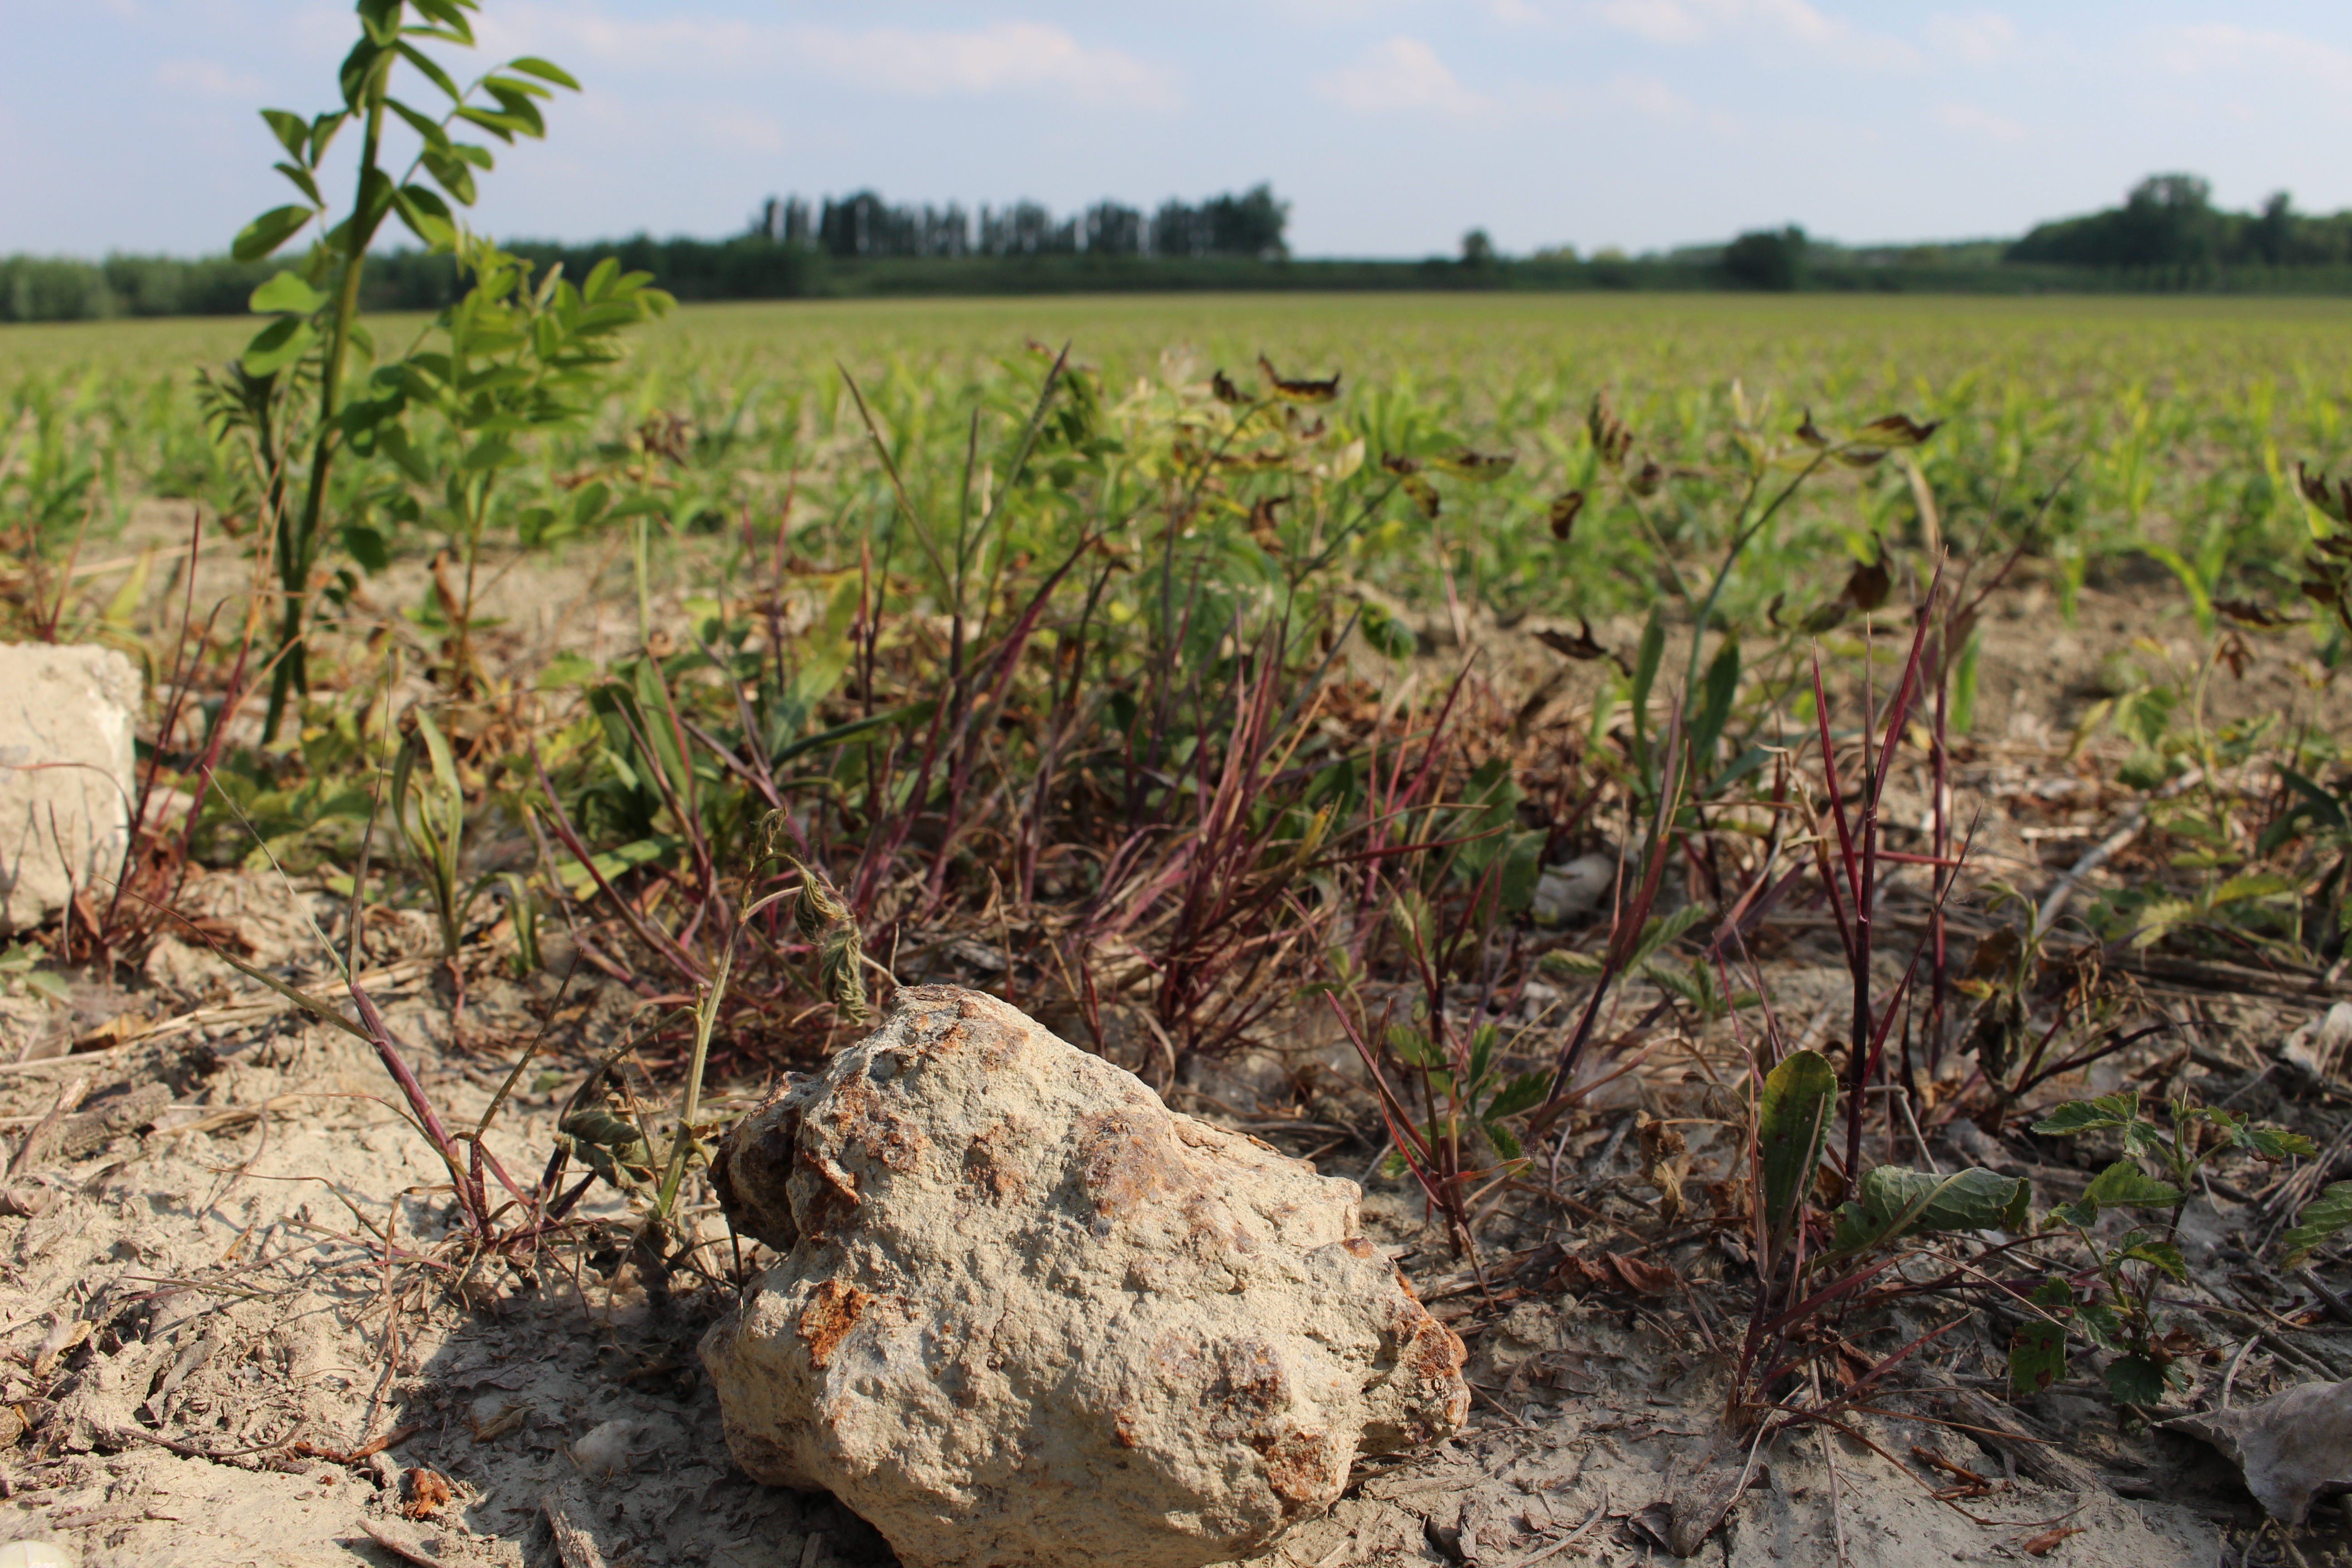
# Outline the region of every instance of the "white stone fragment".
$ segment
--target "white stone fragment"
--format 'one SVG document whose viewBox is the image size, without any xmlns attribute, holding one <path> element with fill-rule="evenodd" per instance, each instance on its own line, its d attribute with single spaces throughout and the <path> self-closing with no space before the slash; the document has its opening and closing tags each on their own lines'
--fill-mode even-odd
<svg viewBox="0 0 2352 1568">
<path fill-rule="evenodd" d="M 1138 1078 L 1058 1039 L 1003 1002 L 949 986 L 908 987 L 890 1019 L 812 1079 L 791 1083 L 730 1133 L 714 1163 L 714 1184 L 735 1226 L 786 1254 L 701 1344 L 736 1459 L 759 1481 L 831 1492 L 883 1532 L 907 1567 L 1190 1568 L 1252 1554 L 1339 1499 L 1357 1455 L 1405 1452 L 1455 1431 L 1467 1413 L 1461 1340 L 1427 1313 L 1381 1252 L 1359 1234 L 1360 1189 L 1249 1138 L 1169 1110 Z"/>
<path fill-rule="evenodd" d="M 636 1423 L 626 1419 L 611 1419 L 597 1426 L 572 1444 L 571 1454 L 576 1467 L 585 1476 L 606 1479 L 627 1469 L 630 1462 L 630 1442 L 636 1430 Z"/>
<path fill-rule="evenodd" d="M 126 848 L 130 803 L 135 789 L 134 724 L 142 691 L 141 676 L 126 654 L 102 646 L 0 645 L 0 935 L 37 926 L 65 908 L 76 888 L 110 894 Z"/>
</svg>

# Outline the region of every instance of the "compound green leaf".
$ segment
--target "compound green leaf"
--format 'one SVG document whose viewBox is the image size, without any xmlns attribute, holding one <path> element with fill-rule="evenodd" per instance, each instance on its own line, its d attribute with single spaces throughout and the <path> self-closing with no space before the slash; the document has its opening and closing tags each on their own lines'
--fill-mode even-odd
<svg viewBox="0 0 2352 1568">
<path fill-rule="evenodd" d="M 307 318 L 289 315 L 278 317 L 257 334 L 238 359 L 247 374 L 257 377 L 271 374 L 295 362 L 317 343 L 317 335 Z"/>
</svg>

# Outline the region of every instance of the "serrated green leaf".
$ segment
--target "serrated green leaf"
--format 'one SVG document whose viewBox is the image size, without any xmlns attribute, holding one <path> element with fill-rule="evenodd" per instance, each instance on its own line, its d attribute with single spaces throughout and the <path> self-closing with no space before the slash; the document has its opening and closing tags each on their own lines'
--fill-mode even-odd
<svg viewBox="0 0 2352 1568">
<path fill-rule="evenodd" d="M 2178 1247 L 2169 1241 L 2148 1240 L 2135 1243 L 2121 1249 L 2118 1257 L 2146 1263 L 2178 1279 L 2186 1278 L 2185 1261 Z"/>
<path fill-rule="evenodd" d="M 2010 1387 L 2014 1397 L 2044 1391 L 2064 1376 L 2067 1367 L 2066 1335 L 2063 1324 L 2035 1318 L 2013 1330 L 2009 1356 Z"/>
<path fill-rule="evenodd" d="M 2106 1367 L 2105 1377 L 2111 1394 L 2120 1403 L 2145 1405 L 2161 1404 L 2166 1393 L 2167 1384 L 2164 1366 L 2145 1355 L 2126 1354 L 2116 1357 Z"/>
<path fill-rule="evenodd" d="M 2352 1181 L 2332 1183 L 2320 1195 L 2305 1207 L 2298 1217 L 2298 1224 L 2284 1233 L 2284 1238 L 2287 1250 L 2285 1261 L 2288 1267 L 2298 1267 L 2317 1247 L 2352 1226 Z"/>
<path fill-rule="evenodd" d="M 1542 1102 L 1548 1093 L 1549 1074 L 1539 1069 L 1518 1075 L 1511 1079 L 1495 1096 L 1488 1105 L 1486 1113 L 1491 1117 L 1506 1117 L 1531 1108 Z"/>
<path fill-rule="evenodd" d="M 1489 1140 L 1498 1153 L 1507 1162 L 1515 1162 L 1525 1158 L 1521 1146 L 1510 1130 L 1498 1121 L 1488 1121 L 1482 1124 Z"/>
<path fill-rule="evenodd" d="M 2032 1131 L 2039 1135 L 2058 1136 L 2070 1135 L 2103 1128 L 2126 1126 L 2137 1118 L 2137 1099 L 2127 1093 L 2064 1103 L 2032 1126 Z"/>
<path fill-rule="evenodd" d="M 2277 1127 L 2257 1126 L 2235 1130 L 2232 1141 L 2269 1160 L 2279 1160 L 2293 1156 L 2312 1157 L 2317 1152 L 2312 1139 Z"/>
<path fill-rule="evenodd" d="M 1843 1255 L 1889 1242 L 1913 1231 L 1943 1232 L 2022 1228 L 2032 1189 L 2029 1181 L 1980 1169 L 1965 1170 L 1947 1176 L 1895 1166 L 1879 1166 L 1864 1175 L 1858 1198 L 1843 1205 L 1833 1237 L 1832 1248 Z"/>
<path fill-rule="evenodd" d="M 2180 1203 L 2184 1194 L 2171 1184 L 2149 1176 L 2134 1162 L 2123 1159 L 2109 1165 L 2097 1175 L 2084 1191 L 2084 1199 L 2103 1207 L 2120 1206 L 2162 1207 Z"/>
</svg>

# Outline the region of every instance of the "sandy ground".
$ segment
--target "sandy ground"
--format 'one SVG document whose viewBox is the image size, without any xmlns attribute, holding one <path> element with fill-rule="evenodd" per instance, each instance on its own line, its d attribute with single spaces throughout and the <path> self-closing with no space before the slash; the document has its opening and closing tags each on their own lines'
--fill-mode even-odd
<svg viewBox="0 0 2352 1568">
<path fill-rule="evenodd" d="M 55 1541 L 80 1564 L 583 1563 L 583 1539 L 609 1564 L 884 1565 L 887 1547 L 829 1499 L 753 1486 L 730 1464 L 692 1346 L 722 1294 L 717 1287 L 650 1300 L 634 1270 L 592 1242 L 547 1254 L 530 1270 L 487 1270 L 455 1292 L 447 1268 L 383 1268 L 370 1229 L 423 1254 L 459 1227 L 439 1162 L 394 1111 L 372 1050 L 178 954 L 179 1006 L 163 992 L 85 996 L 80 1021 L 47 1020 L 50 1039 L 127 1005 L 165 1023 L 140 1040 L 0 1071 L 0 1110 L 16 1138 L 75 1086 L 83 1119 L 145 1089 L 148 1131 L 102 1134 L 12 1173 L 0 1219 L 0 1397 L 32 1427 L 0 1460 L 0 1538 Z M 1362 1474 L 1344 1501 L 1263 1561 L 1323 1568 L 1362 1563 L 1644 1562 L 1662 1557 L 1675 1503 L 1746 1460 L 1717 1449 L 1723 1370 L 1685 1300 L 1507 1286 L 1496 1304 L 1471 1289 L 1398 1190 L 1376 1182 L 1368 1212 L 1439 1310 L 1470 1338 L 1478 1397 L 1469 1429 L 1423 1459 Z M 2048 1560 L 2122 1568 L 2214 1563 L 2224 1525 L 2244 1533 L 2257 1519 L 2227 1466 L 2192 1441 L 2121 1430 L 2115 1409 L 2087 1384 L 2049 1394 L 2019 1414 L 2090 1458 L 2073 1489 L 2040 1482 L 1965 1433 L 1898 1415 L 1861 1416 L 1852 1436 L 1800 1432 L 1755 1457 L 1747 1490 L 1699 1557 L 1738 1565 L 1835 1562 L 1897 1566 L 2008 1561 L 2049 1530 L 2074 1528 Z M 475 978 L 465 1051 L 454 1050 L 422 931 L 378 943 L 375 995 L 446 1117 L 478 1119 L 520 1043 L 543 1032 L 542 1054 L 488 1139 L 511 1171 L 535 1172 L 548 1151 L 554 1108 L 628 1016 L 623 994 L 605 992 Z M 1565 1148 L 1581 1191 L 1616 1221 L 1574 1224 L 1531 1209 L 1499 1221 L 1493 1244 L 1505 1269 L 1549 1242 L 1638 1249 L 1643 1221 L 1629 1139 L 1610 1136 L 1633 1105 L 1706 1094 L 1677 1070 L 1581 1122 Z M 225 878 L 210 907 L 239 910 L 263 955 L 299 969 L 303 899 Z M 1958 1334 L 1927 1377 L 1989 1384 L 1999 1353 L 1990 1331 Z M 1939 1454 L 1996 1485 L 1964 1511 L 1937 1501 L 1917 1450 Z M 1278 1113 L 1244 1060 L 1214 1083 L 1228 1106 Z M 1657 1255 L 1697 1279 L 1723 1270 L 1705 1242 Z M 730 1273 L 729 1242 L 706 1205 L 700 1216 L 713 1273 Z M 1831 972 L 1787 966 L 1786 997 L 1827 990 Z M 2344 1542 L 2339 1515 L 2305 1537 L 2314 1563 Z M 2240 1382 L 2241 1397 L 2294 1372 L 2259 1359 Z M 1360 1171 L 1361 1149 L 1334 1155 L 1326 1169 Z M 1934 1401 L 1904 1394 L 1887 1407 L 1930 1413 Z M 2205 1213 L 2190 1227 L 2226 1233 L 2228 1215 Z M 600 1186 L 601 1215 L 624 1212 Z"/>
</svg>

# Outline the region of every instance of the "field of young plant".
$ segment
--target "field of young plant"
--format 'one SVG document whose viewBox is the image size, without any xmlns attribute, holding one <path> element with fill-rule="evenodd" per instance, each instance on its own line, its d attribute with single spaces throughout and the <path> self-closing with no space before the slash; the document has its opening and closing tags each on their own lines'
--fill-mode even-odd
<svg viewBox="0 0 2352 1568">
<path fill-rule="evenodd" d="M 1996 1451 L 1930 1466 L 1919 1486 L 2026 1543 L 2067 1527 L 2000 1468 L 2042 1422 L 2115 1474 L 2189 1475 L 2153 1423 L 2324 1372 L 2342 1378 L 2352 1029 L 2305 1029 L 2345 986 L 2352 792 L 2341 774 L 2352 536 L 2344 531 L 2352 316 L 2327 301 L 1368 297 L 815 304 L 676 309 L 605 276 L 567 294 L 507 279 L 445 319 L 367 321 L 323 481 L 308 284 L 277 296 L 285 359 L 226 322 L 12 328 L 0 332 L 0 589 L 8 638 L 114 642 L 149 671 L 136 847 L 122 878 L 10 954 L 11 988 L 60 998 L 85 1036 L 173 949 L 255 959 L 197 891 L 236 874 L 300 889 L 335 947 L 246 969 L 372 1045 L 446 1180 L 430 1257 L 519 1300 L 555 1289 L 529 1258 L 602 1257 L 599 1297 L 721 1301 L 753 1267 L 700 1207 L 705 1147 L 741 1102 L 719 1088 L 814 1066 L 917 982 L 987 988 L 1192 1108 L 1369 1180 L 1405 1268 L 1474 1344 L 1474 1377 L 1530 1398 L 1525 1303 L 1627 1301 L 1700 1377 L 1675 1395 L 1748 1447 L 1940 1410 Z M 372 919 L 423 918 L 438 1024 L 424 1076 L 362 995 Z M 452 1133 L 434 1098 L 468 1075 L 542 1087 L 543 1116 Z M 2259 1530 L 2240 1492 L 2212 1503 L 2236 1562 L 2342 1550 L 2340 1526 Z M 594 992 L 628 1017 L 606 1053 L 564 1033 L 566 997 Z M 191 997 L 139 1000 L 152 1028 Z"/>
</svg>

